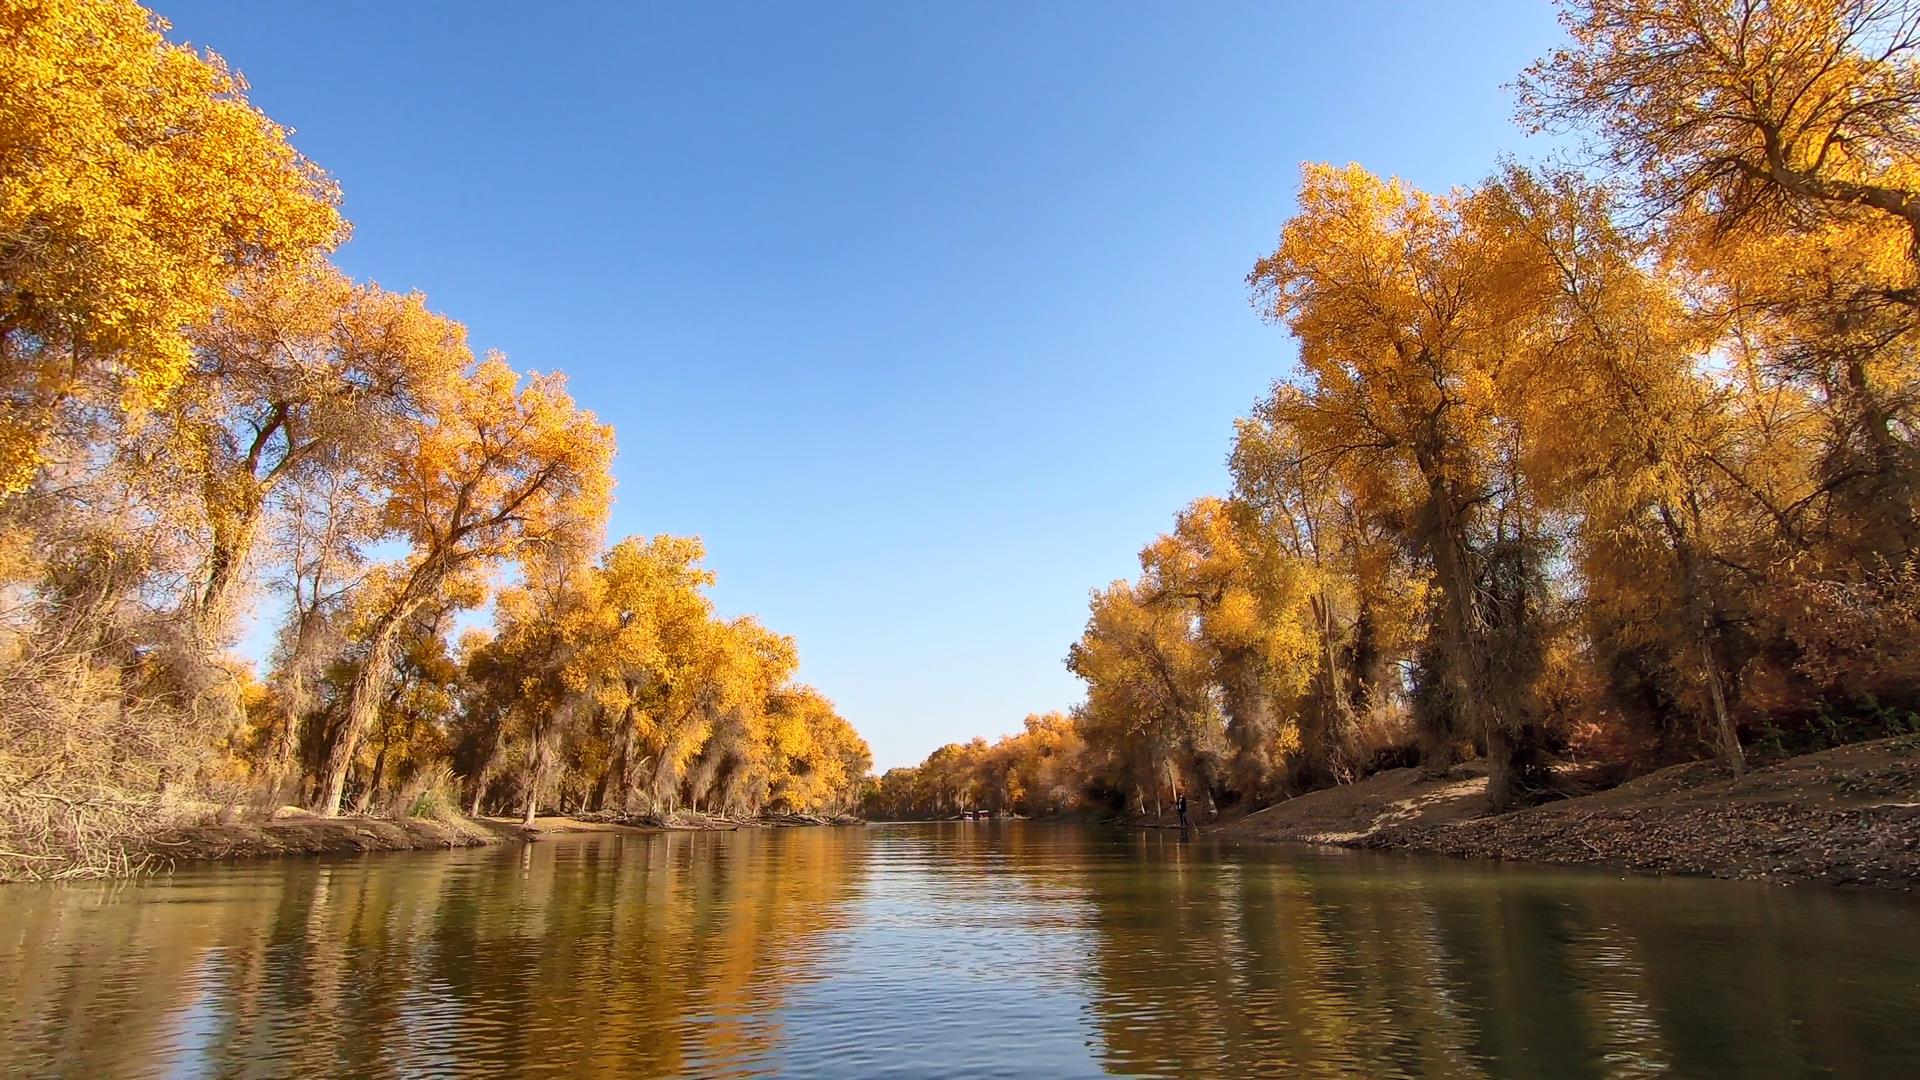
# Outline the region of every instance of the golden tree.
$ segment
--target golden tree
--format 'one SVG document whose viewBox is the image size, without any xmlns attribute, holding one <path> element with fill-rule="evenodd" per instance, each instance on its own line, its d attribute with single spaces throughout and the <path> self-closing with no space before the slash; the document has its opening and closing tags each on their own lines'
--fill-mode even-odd
<svg viewBox="0 0 1920 1080">
<path fill-rule="evenodd" d="M 190 366 L 190 347 L 181 329 L 203 322 L 236 272 L 330 247 L 343 230 L 333 185 L 289 145 L 286 132 L 247 103 L 244 82 L 218 59 L 165 41 L 166 24 L 129 0 L 42 0 L 0 4 L 0 193 L 0 401 L 0 494 L 19 492 L 33 479 L 56 411 L 69 404 L 140 410 L 160 403 Z"/>
<path fill-rule="evenodd" d="M 1433 693 L 1447 703 L 1463 732 L 1485 739 L 1491 764 L 1489 791 L 1494 806 L 1507 806 L 1539 782 L 1540 731 L 1529 699 L 1539 660 L 1538 619 L 1540 543 L 1519 468 L 1532 362 L 1536 281 L 1510 265 L 1510 242 L 1472 191 L 1440 199 L 1359 169 L 1312 165 L 1305 168 L 1299 212 L 1283 229 L 1279 247 L 1249 275 L 1257 297 L 1297 338 L 1311 408 L 1302 412 L 1300 432 L 1311 457 L 1364 475 L 1370 514 L 1394 521 L 1420 552 L 1432 580 Z"/>
<path fill-rule="evenodd" d="M 438 379 L 422 379 L 415 394 L 422 412 L 417 423 L 405 425 L 369 472 L 388 494 L 382 516 L 385 532 L 410 543 L 413 551 L 394 571 L 394 584 L 368 631 L 369 656 L 350 691 L 343 720 L 324 759 L 314 810 L 336 815 L 358 740 L 374 721 L 390 670 L 393 639 L 403 621 L 459 574 L 477 571 L 543 546 L 576 544 L 600 529 L 611 491 L 612 432 L 573 404 L 559 375 L 523 378 L 495 356 L 474 364 L 461 363 L 463 347 L 448 341 Z"/>
<path fill-rule="evenodd" d="M 1145 807 L 1150 792 L 1155 806 L 1195 785 L 1210 802 L 1224 789 L 1221 763 L 1224 735 L 1213 701 L 1210 658 L 1192 629 L 1192 611 L 1158 602 L 1152 587 L 1118 580 L 1106 590 L 1092 593 L 1087 629 L 1069 651 L 1067 667 L 1087 683 L 1087 700 L 1081 714 L 1081 730 L 1088 745 L 1100 755 L 1102 779 L 1115 791 L 1132 792 L 1135 806 Z"/>
<path fill-rule="evenodd" d="M 712 621 L 712 605 L 703 591 L 713 583 L 713 574 L 699 566 L 705 551 L 699 539 L 660 535 L 647 540 L 629 537 L 602 554 L 599 571 L 603 601 L 601 638 L 594 654 L 598 668 L 595 694 L 608 746 L 606 771 L 599 783 L 598 805 L 615 804 L 628 813 L 637 812 L 643 799 L 655 810 L 661 795 L 658 782 L 642 786 L 642 775 L 651 765 L 653 777 L 678 777 L 687 759 L 698 747 L 673 736 L 679 719 L 693 711 L 692 673 Z"/>
</svg>

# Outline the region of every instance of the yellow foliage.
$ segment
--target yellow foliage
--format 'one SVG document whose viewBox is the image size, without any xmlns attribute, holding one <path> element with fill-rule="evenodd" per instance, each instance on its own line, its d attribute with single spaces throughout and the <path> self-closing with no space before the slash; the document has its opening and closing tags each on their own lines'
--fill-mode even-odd
<svg viewBox="0 0 1920 1080">
<path fill-rule="evenodd" d="M 235 272 L 331 246 L 343 231 L 333 184 L 289 145 L 286 132 L 247 103 L 244 82 L 218 59 L 163 40 L 164 23 L 130 0 L 21 0 L 0 6 L 0 205 L 0 391 L 10 405 L 0 431 L 0 493 L 20 491 L 34 474 L 48 411 L 72 396 L 139 411 L 162 401 L 188 370 L 190 351 L 183 329 L 205 320 Z"/>
</svg>

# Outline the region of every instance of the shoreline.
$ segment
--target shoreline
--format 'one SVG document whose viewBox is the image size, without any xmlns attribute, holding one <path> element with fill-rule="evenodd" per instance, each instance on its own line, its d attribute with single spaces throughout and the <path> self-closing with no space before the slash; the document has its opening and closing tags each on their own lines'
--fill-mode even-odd
<svg viewBox="0 0 1920 1080">
<path fill-rule="evenodd" d="M 1198 825 L 1199 833 L 1233 842 L 1298 843 L 1513 862 L 1592 867 L 1639 874 L 1700 876 L 1791 884 L 1822 884 L 1910 893 L 1920 889 L 1920 735 L 1904 735 L 1785 759 L 1732 778 L 1714 761 L 1674 765 L 1602 791 L 1497 815 L 1484 814 L 1485 763 L 1470 761 L 1435 779 L 1414 768 L 1387 770 L 1355 783 L 1304 794 L 1247 815 Z M 180 826 L 160 830 L 136 849 L 134 876 L 168 871 L 184 864 L 323 855 L 471 848 L 568 834 L 694 832 L 862 823 L 860 818 L 771 815 L 752 819 L 682 814 L 673 816 L 549 815 L 523 826 L 517 816 L 445 819 L 317 818 L 304 815 Z M 1140 828 L 1178 828 L 1150 816 L 1116 823 Z"/>
<path fill-rule="evenodd" d="M 1716 762 L 1673 765 L 1603 791 L 1497 815 L 1484 815 L 1484 763 L 1469 763 L 1436 780 L 1410 768 L 1385 771 L 1357 783 L 1309 793 L 1201 831 L 1230 841 L 1309 844 L 1442 855 L 1460 858 L 1592 867 L 1642 874 L 1699 876 L 1790 884 L 1821 884 L 1901 892 L 1920 889 L 1920 736 L 1905 735 L 1784 759 L 1733 778 Z"/>
<path fill-rule="evenodd" d="M 535 842 L 550 836 L 595 833 L 627 833 L 704 832 L 856 823 L 857 819 L 784 816 L 738 819 L 701 815 L 682 818 L 616 820 L 551 815 L 536 817 L 533 826 L 524 825 L 519 817 L 488 816 L 452 819 L 289 816 L 266 820 L 203 823 L 163 829 L 137 847 L 135 858 L 142 866 L 132 877 L 165 872 L 188 865 L 327 855 L 442 850 Z"/>
</svg>

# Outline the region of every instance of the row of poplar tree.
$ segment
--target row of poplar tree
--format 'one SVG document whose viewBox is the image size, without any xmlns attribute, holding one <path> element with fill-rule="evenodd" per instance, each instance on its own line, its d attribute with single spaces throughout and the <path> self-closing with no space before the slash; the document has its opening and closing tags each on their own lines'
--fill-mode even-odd
<svg viewBox="0 0 1920 1080">
<path fill-rule="evenodd" d="M 883 777 L 872 802 L 883 813 L 941 812 L 978 804 L 1038 812 L 1091 802 L 1145 809 L 1181 790 L 1219 803 L 1270 800 L 1416 759 L 1437 773 L 1469 753 L 1487 757 L 1490 803 L 1500 809 L 1547 794 L 1571 762 L 1610 764 L 1617 775 L 1706 756 L 1742 771 L 1749 753 L 1772 755 L 1920 728 L 1919 456 L 1915 446 L 1920 299 L 1920 5 L 1900 0 L 1568 0 L 1562 11 L 1570 42 L 1528 70 L 1517 85 L 1521 122 L 1569 136 L 1557 165 L 1502 168 L 1479 185 L 1435 195 L 1357 167 L 1306 166 L 1296 212 L 1248 278 L 1256 306 L 1298 343 L 1298 367 L 1235 426 L 1229 496 L 1195 501 L 1140 556 L 1142 575 L 1099 591 L 1067 665 L 1088 685 L 1072 719 L 1037 717 L 1007 741 L 945 747 L 920 767 Z"/>
<path fill-rule="evenodd" d="M 167 42 L 164 24 L 130 0 L 0 0 L 0 579 L 0 822 L 9 856 L 31 861 L 112 848 L 119 833 L 153 819 L 152 799 L 300 801 L 322 814 L 410 803 L 437 794 L 475 809 L 551 802 L 634 811 L 822 811 L 852 804 L 868 769 L 867 746 L 818 692 L 794 682 L 794 643 L 751 620 L 715 616 L 698 540 L 661 537 L 602 546 L 612 489 L 613 432 L 569 398 L 561 375 L 522 372 L 469 348 L 464 328 L 411 296 L 348 280 L 328 260 L 345 233 L 336 186 L 246 100 L 244 84 L 215 57 Z M 264 679 L 230 654 L 250 603 L 264 589 L 286 614 Z M 453 640 L 455 615 L 494 598 L 493 629 Z"/>
</svg>

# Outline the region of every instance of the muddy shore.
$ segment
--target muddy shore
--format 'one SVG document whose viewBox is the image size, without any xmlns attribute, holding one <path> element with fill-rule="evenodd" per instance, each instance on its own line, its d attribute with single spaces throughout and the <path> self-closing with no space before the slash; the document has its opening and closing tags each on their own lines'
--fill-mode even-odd
<svg viewBox="0 0 1920 1080">
<path fill-rule="evenodd" d="M 1629 872 L 1694 875 L 1791 883 L 1821 883 L 1901 891 L 1920 889 L 1920 736 L 1905 735 L 1792 758 L 1733 777 L 1717 763 L 1672 766 L 1602 792 L 1499 815 L 1484 814 L 1484 765 L 1471 764 L 1435 780 L 1412 768 L 1386 771 L 1358 783 L 1304 795 L 1206 830 L 1228 840 L 1311 843 L 1432 853 L 1459 857 L 1600 866 Z"/>
<path fill-rule="evenodd" d="M 186 863 L 291 856 L 450 849 L 509 842 L 531 842 L 550 835 L 596 832 L 724 831 L 745 828 L 851 823 L 857 819 L 786 816 L 740 819 L 704 815 L 629 819 L 541 816 L 529 827 L 518 817 L 489 817 L 442 820 L 359 817 L 323 818 L 296 814 L 261 820 L 208 823 L 167 829 L 150 838 L 144 848 L 149 869 L 163 870 Z"/>
</svg>

